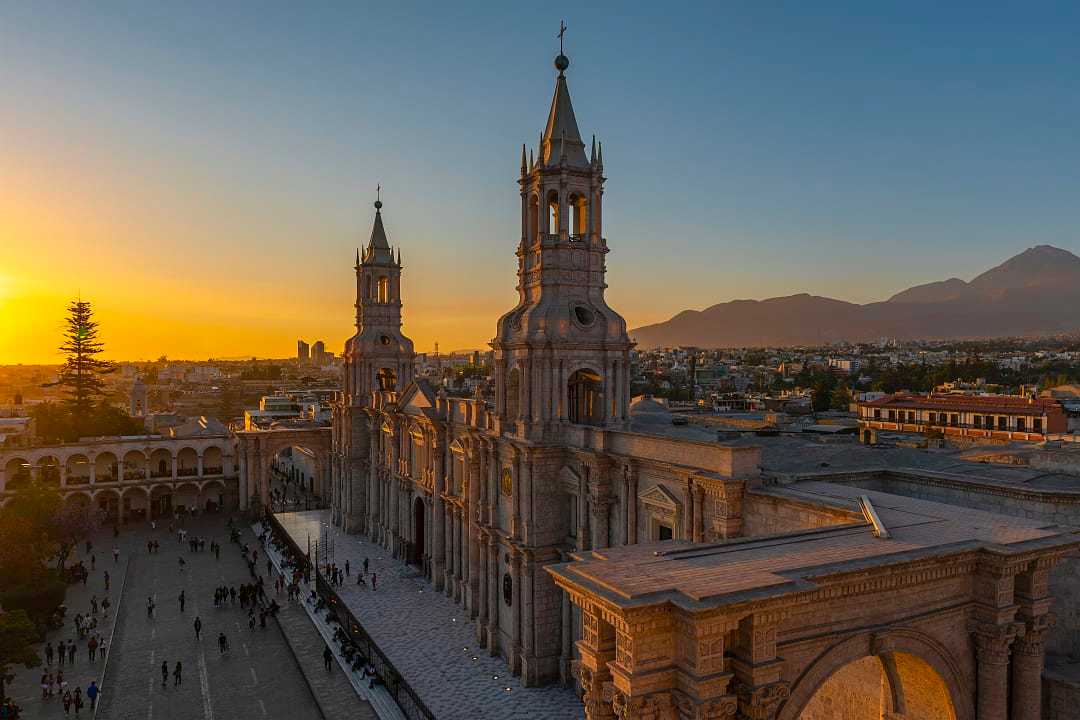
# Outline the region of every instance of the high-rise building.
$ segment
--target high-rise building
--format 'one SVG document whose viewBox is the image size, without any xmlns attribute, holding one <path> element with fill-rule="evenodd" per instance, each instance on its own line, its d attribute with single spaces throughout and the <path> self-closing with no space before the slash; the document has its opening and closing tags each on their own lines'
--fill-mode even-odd
<svg viewBox="0 0 1080 720">
<path fill-rule="evenodd" d="M 305 365 L 309 364 L 311 358 L 310 357 L 309 346 L 304 340 L 297 340 L 297 359 L 298 365 Z"/>
<path fill-rule="evenodd" d="M 311 363 L 317 366 L 321 366 L 326 363 L 325 350 L 325 345 L 323 341 L 319 340 L 312 345 L 311 352 Z"/>
</svg>

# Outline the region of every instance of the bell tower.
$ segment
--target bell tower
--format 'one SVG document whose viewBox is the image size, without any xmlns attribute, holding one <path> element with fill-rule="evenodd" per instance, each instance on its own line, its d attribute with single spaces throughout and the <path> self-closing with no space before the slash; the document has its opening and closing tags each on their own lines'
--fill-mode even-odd
<svg viewBox="0 0 1080 720">
<path fill-rule="evenodd" d="M 400 391 L 412 380 L 414 359 L 413 342 L 401 333 L 401 258 L 399 249 L 396 256 L 389 245 L 381 214 L 381 196 L 374 204 L 376 213 L 369 241 L 362 254 L 358 250 L 354 269 L 356 273 L 356 334 L 346 342 L 345 354 L 346 372 L 346 393 L 351 405 L 366 405 L 375 391 Z"/>
<path fill-rule="evenodd" d="M 519 183 L 521 202 L 521 236 L 517 251 L 519 304 L 499 320 L 497 334 L 491 345 L 495 349 L 497 414 L 504 432 L 535 440 L 558 440 L 573 425 L 625 427 L 629 419 L 629 340 L 624 319 L 604 300 L 607 242 L 603 235 L 602 208 L 604 183 L 602 147 L 593 139 L 588 155 L 578 128 L 566 80 L 570 60 L 560 51 L 554 63 L 558 72 L 548 118 L 535 155 L 522 147 Z"/>
</svg>

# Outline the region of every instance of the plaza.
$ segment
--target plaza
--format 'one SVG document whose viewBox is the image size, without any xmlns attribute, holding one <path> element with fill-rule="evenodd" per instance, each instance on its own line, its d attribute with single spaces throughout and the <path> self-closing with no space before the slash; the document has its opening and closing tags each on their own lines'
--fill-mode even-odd
<svg viewBox="0 0 1080 720">
<path fill-rule="evenodd" d="M 508 673 L 505 663 L 476 642 L 476 627 L 465 612 L 418 573 L 403 568 L 387 550 L 356 535 L 348 534 L 331 524 L 329 510 L 275 514 L 276 519 L 300 549 L 318 543 L 320 563 L 332 562 L 342 569 L 348 560 L 351 572 L 344 585 L 334 590 L 438 720 L 542 718 L 556 720 L 583 718 L 583 707 L 572 689 L 561 686 L 525 687 L 519 678 Z M 358 586 L 355 579 L 366 558 L 370 564 L 368 585 Z M 377 590 L 370 588 L 370 573 L 377 575 Z"/>
</svg>

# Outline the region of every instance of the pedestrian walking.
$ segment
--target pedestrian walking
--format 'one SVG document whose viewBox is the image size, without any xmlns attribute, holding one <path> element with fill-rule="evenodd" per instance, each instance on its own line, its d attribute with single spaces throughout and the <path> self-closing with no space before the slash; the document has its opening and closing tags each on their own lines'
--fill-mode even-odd
<svg viewBox="0 0 1080 720">
<path fill-rule="evenodd" d="M 229 649 L 229 644 L 226 636 L 223 632 L 219 634 L 218 642 L 220 654 L 225 654 Z"/>
<path fill-rule="evenodd" d="M 91 708 L 94 709 L 96 706 L 96 701 L 100 691 L 96 683 L 93 679 L 87 689 L 86 694 L 90 701 Z"/>
<path fill-rule="evenodd" d="M 47 699 L 50 693 L 51 683 L 51 676 L 47 673 L 43 673 L 40 680 L 41 694 L 41 699 L 43 700 Z"/>
<path fill-rule="evenodd" d="M 350 565 L 349 560 L 345 560 L 345 573 L 346 577 L 350 576 Z"/>
<path fill-rule="evenodd" d="M 82 708 L 84 704 L 80 687 L 76 687 L 74 692 L 73 703 L 74 708 L 76 717 L 78 717 Z"/>
<path fill-rule="evenodd" d="M 62 700 L 64 709 L 65 716 L 69 715 L 73 700 L 72 695 L 70 691 L 63 694 Z"/>
<path fill-rule="evenodd" d="M 107 617 L 109 608 L 111 604 L 109 598 L 105 597 L 102 602 L 102 606 L 103 612 Z"/>
<path fill-rule="evenodd" d="M 50 667 L 53 661 L 54 649 L 52 644 L 50 640 L 46 645 L 44 649 L 47 663 Z"/>
<path fill-rule="evenodd" d="M 161 666 L 162 686 L 163 688 L 167 687 L 168 673 L 169 675 L 168 665 L 167 661 L 163 660 Z"/>
<path fill-rule="evenodd" d="M 104 573 L 104 586 L 106 594 L 110 588 L 110 576 L 107 570 Z"/>
<path fill-rule="evenodd" d="M 62 667 L 65 661 L 66 648 L 64 640 L 60 640 L 57 646 L 58 660 L 58 665 Z"/>
<path fill-rule="evenodd" d="M 73 666 L 75 661 L 76 649 L 76 644 L 74 640 L 69 642 L 68 649 L 68 663 Z"/>
<path fill-rule="evenodd" d="M 255 614 L 253 609 L 249 611 L 249 615 L 248 619 L 249 629 L 253 631 L 255 628 Z"/>
<path fill-rule="evenodd" d="M 363 569 L 365 574 L 368 572 L 369 562 L 367 557 L 365 557 L 363 563 Z"/>
<path fill-rule="evenodd" d="M 96 570 L 96 556 L 95 554 L 91 554 L 90 558 L 91 562 L 91 570 Z"/>
<path fill-rule="evenodd" d="M 202 624 L 201 619 L 197 616 L 194 621 L 194 629 L 197 642 L 201 639 L 201 634 Z"/>
<path fill-rule="evenodd" d="M 90 662 L 93 663 L 95 660 L 96 652 L 98 645 L 98 641 L 96 636 L 92 636 L 89 640 L 87 644 L 88 656 Z"/>
<path fill-rule="evenodd" d="M 114 564 L 118 564 L 119 557 L 120 551 L 118 547 L 114 546 L 113 551 L 114 560 Z"/>
<path fill-rule="evenodd" d="M 182 556 L 178 558 L 179 564 L 179 572 L 183 572 L 185 568 L 186 562 L 185 560 Z"/>
<path fill-rule="evenodd" d="M 182 665 L 180 661 L 176 661 L 173 673 L 174 681 L 174 687 L 179 687 L 182 683 Z"/>
<path fill-rule="evenodd" d="M 178 597 L 179 607 L 181 613 L 185 612 L 184 611 L 185 603 L 186 598 L 184 590 L 181 591 Z"/>
<path fill-rule="evenodd" d="M 153 618 L 153 614 L 155 605 L 152 596 L 148 596 L 147 603 L 147 618 Z"/>
<path fill-rule="evenodd" d="M 331 671 L 332 665 L 333 654 L 329 646 L 327 645 L 324 650 L 323 656 L 325 668 L 327 672 Z"/>
<path fill-rule="evenodd" d="M 372 589 L 374 592 L 377 588 L 376 586 L 377 584 L 377 575 L 374 573 L 372 573 Z"/>
</svg>

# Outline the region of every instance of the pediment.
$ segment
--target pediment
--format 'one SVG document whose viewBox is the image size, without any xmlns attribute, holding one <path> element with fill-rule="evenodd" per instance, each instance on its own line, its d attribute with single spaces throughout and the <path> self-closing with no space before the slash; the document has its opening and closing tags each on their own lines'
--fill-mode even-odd
<svg viewBox="0 0 1080 720">
<path fill-rule="evenodd" d="M 681 510 L 681 503 L 677 497 L 665 487 L 661 485 L 655 485 L 645 490 L 638 493 L 638 498 L 641 503 L 675 512 Z"/>
<path fill-rule="evenodd" d="M 433 398 L 426 392 L 424 387 L 415 382 L 413 382 L 404 390 L 398 404 L 399 411 L 406 414 L 419 415 L 426 415 L 434 405 Z"/>
<path fill-rule="evenodd" d="M 465 447 L 463 445 L 460 441 L 460 439 L 455 439 L 450 445 L 450 449 L 453 453 L 464 454 L 466 453 Z"/>
</svg>

